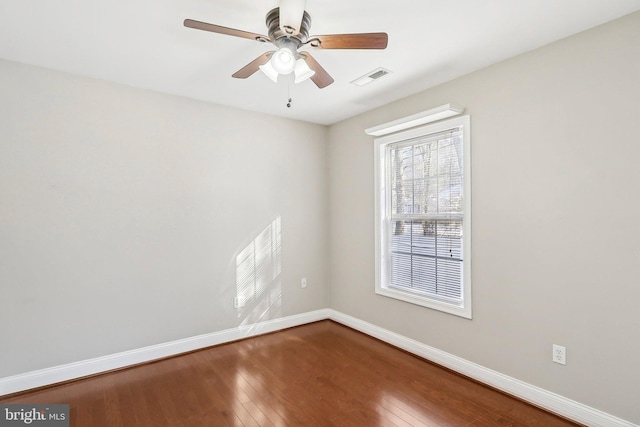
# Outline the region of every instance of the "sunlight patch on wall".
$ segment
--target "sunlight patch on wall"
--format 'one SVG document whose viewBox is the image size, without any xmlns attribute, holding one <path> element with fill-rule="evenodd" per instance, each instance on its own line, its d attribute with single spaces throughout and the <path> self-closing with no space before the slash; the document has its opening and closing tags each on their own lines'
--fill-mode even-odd
<svg viewBox="0 0 640 427">
<path fill-rule="evenodd" d="M 236 296 L 238 317 L 244 317 L 242 324 L 248 324 L 275 318 L 281 316 L 281 283 L 280 279 L 282 250 L 281 229 L 281 217 L 278 216 L 245 247 L 236 257 Z"/>
</svg>

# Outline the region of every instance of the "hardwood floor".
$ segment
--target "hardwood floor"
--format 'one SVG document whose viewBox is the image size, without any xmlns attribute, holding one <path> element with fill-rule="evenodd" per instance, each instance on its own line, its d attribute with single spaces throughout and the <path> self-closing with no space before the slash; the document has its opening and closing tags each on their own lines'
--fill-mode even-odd
<svg viewBox="0 0 640 427">
<path fill-rule="evenodd" d="M 71 426 L 109 426 L 360 426 L 535 426 L 546 427 L 577 426 L 572 423 L 455 374 L 351 329 L 328 320 L 203 350 L 184 355 L 11 397 L 0 398 L 0 403 L 71 404 Z"/>
</svg>

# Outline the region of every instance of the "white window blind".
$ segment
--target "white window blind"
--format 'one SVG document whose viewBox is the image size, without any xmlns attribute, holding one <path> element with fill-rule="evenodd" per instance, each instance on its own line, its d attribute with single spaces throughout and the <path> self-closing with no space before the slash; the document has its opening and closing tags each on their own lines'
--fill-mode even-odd
<svg viewBox="0 0 640 427">
<path fill-rule="evenodd" d="M 378 182 L 380 186 L 378 206 L 378 237 L 377 242 L 379 255 L 377 292 L 392 296 L 402 295 L 406 300 L 437 308 L 450 307 L 444 311 L 461 312 L 470 317 L 470 292 L 464 287 L 470 283 L 465 278 L 465 257 L 470 252 L 465 250 L 468 240 L 464 238 L 467 231 L 466 203 L 465 150 L 465 134 L 468 130 L 468 117 L 455 119 L 397 135 L 383 138 L 378 147 Z"/>
<path fill-rule="evenodd" d="M 463 196 L 462 145 L 461 128 L 457 128 L 412 140 L 408 143 L 404 142 L 389 145 L 390 176 L 391 208 L 389 235 L 391 264 L 389 285 L 458 302 L 462 297 L 461 275 L 462 271 L 462 206 Z"/>
</svg>

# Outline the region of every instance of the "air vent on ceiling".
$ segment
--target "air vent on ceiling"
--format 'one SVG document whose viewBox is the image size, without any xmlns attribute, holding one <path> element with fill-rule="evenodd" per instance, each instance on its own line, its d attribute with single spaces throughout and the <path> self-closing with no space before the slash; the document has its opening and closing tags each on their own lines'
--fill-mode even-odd
<svg viewBox="0 0 640 427">
<path fill-rule="evenodd" d="M 378 68 L 373 70 L 366 74 L 352 81 L 351 83 L 358 86 L 363 86 L 372 82 L 392 72 L 387 69 L 382 68 Z"/>
</svg>

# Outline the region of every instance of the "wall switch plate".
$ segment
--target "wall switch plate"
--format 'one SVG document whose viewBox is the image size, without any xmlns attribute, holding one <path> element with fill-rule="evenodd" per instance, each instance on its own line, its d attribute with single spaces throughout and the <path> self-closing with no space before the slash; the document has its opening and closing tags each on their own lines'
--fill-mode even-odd
<svg viewBox="0 0 640 427">
<path fill-rule="evenodd" d="M 307 278 L 303 278 L 305 277 L 301 278 L 301 288 L 306 288 L 307 286 Z"/>
<path fill-rule="evenodd" d="M 552 358 L 553 362 L 558 363 L 564 365 L 566 365 L 566 348 L 563 346 L 553 344 L 553 351 Z"/>
</svg>

